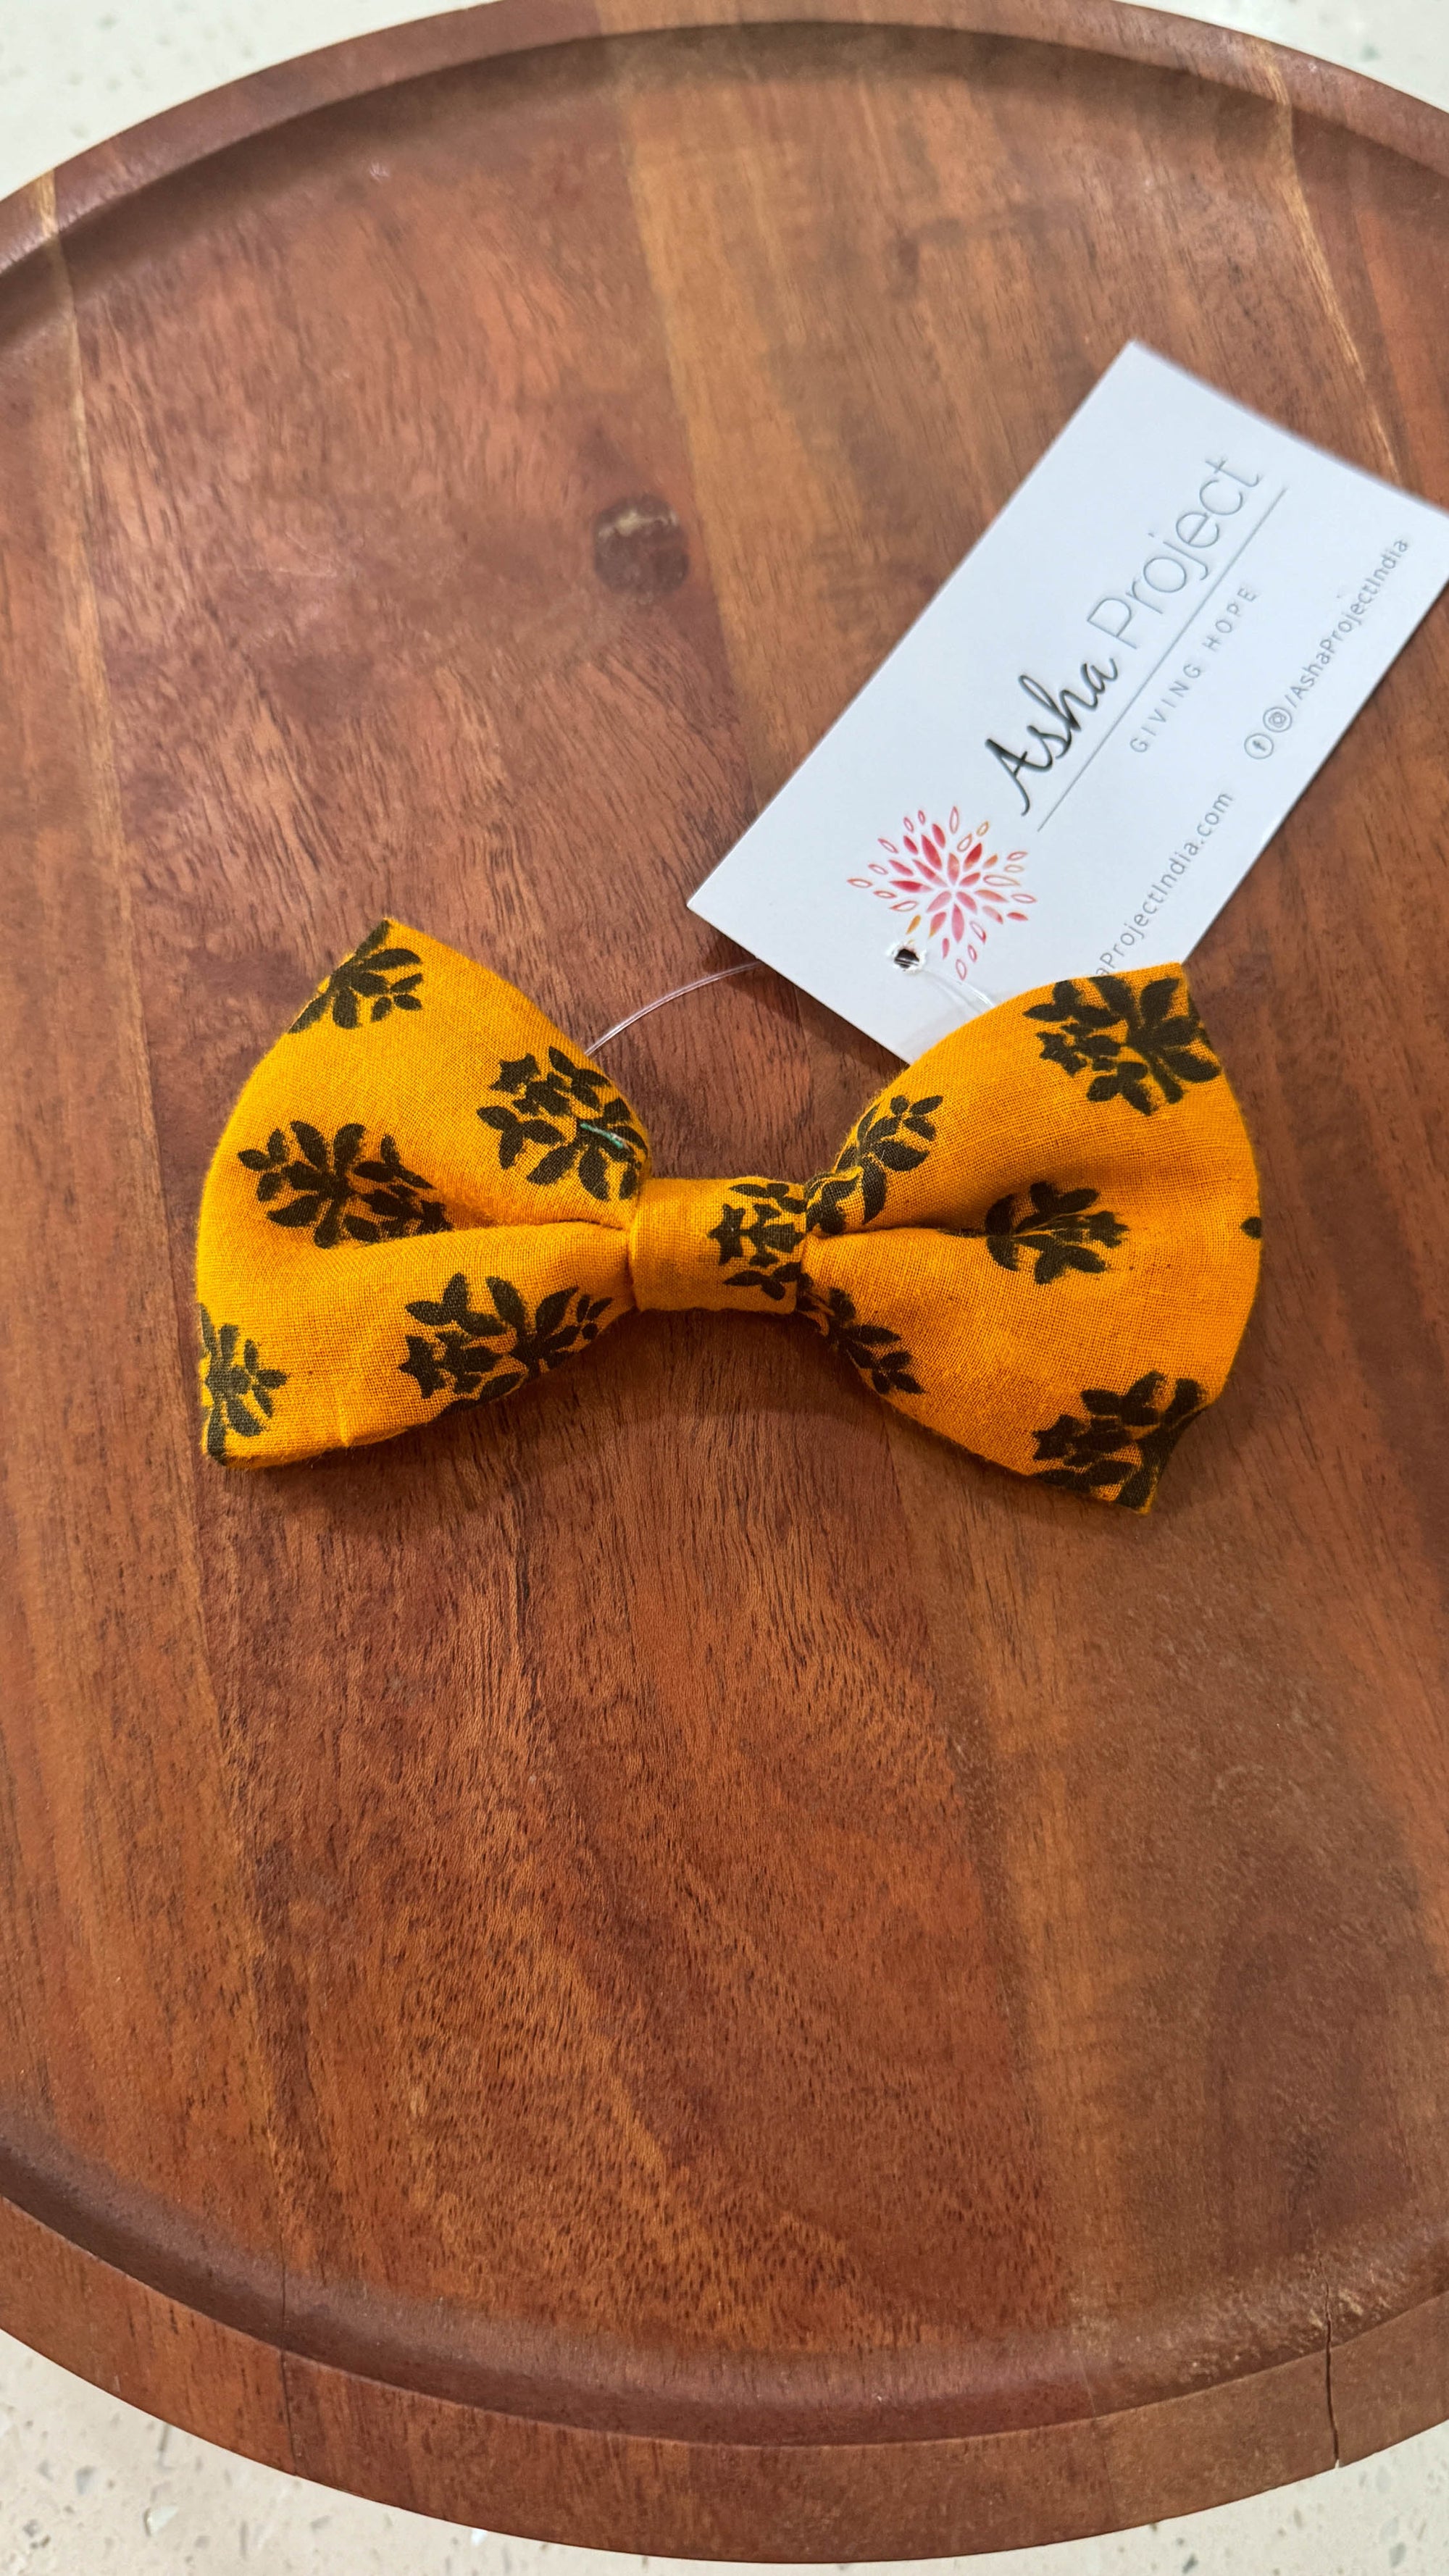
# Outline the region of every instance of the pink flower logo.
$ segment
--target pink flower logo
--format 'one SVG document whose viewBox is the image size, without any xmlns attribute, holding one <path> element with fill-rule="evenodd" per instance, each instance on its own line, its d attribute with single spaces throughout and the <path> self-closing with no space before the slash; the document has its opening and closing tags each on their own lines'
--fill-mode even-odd
<svg viewBox="0 0 1449 2576">
<path fill-rule="evenodd" d="M 924 807 L 903 820 L 901 845 L 882 836 L 879 845 L 888 857 L 869 863 L 867 874 L 850 877 L 850 886 L 870 892 L 905 919 L 905 939 L 921 931 L 924 947 L 939 939 L 942 960 L 955 956 L 956 974 L 965 981 L 993 927 L 1024 920 L 1035 897 L 1023 890 L 1020 880 L 1027 853 L 1017 849 L 1003 858 L 987 851 L 989 821 L 963 832 L 958 808 L 952 807 L 947 824 L 929 818 Z"/>
</svg>

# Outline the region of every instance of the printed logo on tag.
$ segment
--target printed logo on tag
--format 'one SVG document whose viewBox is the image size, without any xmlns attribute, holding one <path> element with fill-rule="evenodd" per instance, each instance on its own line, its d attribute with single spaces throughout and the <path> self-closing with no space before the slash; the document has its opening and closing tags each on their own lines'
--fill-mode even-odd
<svg viewBox="0 0 1449 2576">
<path fill-rule="evenodd" d="M 893 965 L 904 972 L 920 968 L 938 951 L 941 962 L 952 962 L 963 985 L 983 951 L 992 927 L 1027 919 L 1026 908 L 1036 900 L 1021 881 L 1028 854 L 1019 847 L 1001 856 L 991 844 L 990 820 L 963 831 L 959 807 L 953 805 L 947 818 L 931 817 L 924 805 L 902 819 L 899 842 L 879 835 L 879 849 L 889 855 L 868 861 L 865 874 L 849 876 L 848 884 L 888 904 L 903 926 L 890 951 Z"/>
</svg>

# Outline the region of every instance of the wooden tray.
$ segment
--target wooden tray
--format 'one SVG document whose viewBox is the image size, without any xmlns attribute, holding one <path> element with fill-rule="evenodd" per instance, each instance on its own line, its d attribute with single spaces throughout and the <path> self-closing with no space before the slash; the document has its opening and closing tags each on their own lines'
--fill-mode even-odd
<svg viewBox="0 0 1449 2576">
<path fill-rule="evenodd" d="M 1237 1377 L 1145 1526 L 980 1469 L 866 1401 L 807 1332 L 733 1318 L 651 1316 L 516 1406 L 315 1468 L 233 1480 L 197 1459 L 190 1243 L 204 1162 L 240 1080 L 324 966 L 390 910 L 499 965 L 580 1037 L 729 953 L 682 900 L 924 604 L 1130 333 L 1363 465 L 1449 500 L 1449 121 L 1265 46 L 1079 0 L 794 0 L 792 24 L 728 25 L 726 0 L 507 0 L 272 71 L 88 156 L 4 209 L 0 320 L 6 1260 L 0 2323 L 136 2403 L 287 2468 L 447 2516 L 616 2548 L 833 2560 L 1023 2544 L 1174 2513 L 1353 2457 L 1449 2413 L 1449 1718 L 1446 1714 L 1445 619 L 1433 616 L 1199 953 L 1193 979 L 1262 1151 L 1266 1286 Z M 810 1171 L 885 1067 L 853 1032 L 766 976 L 652 1018 L 610 1054 L 676 1172 Z"/>
</svg>

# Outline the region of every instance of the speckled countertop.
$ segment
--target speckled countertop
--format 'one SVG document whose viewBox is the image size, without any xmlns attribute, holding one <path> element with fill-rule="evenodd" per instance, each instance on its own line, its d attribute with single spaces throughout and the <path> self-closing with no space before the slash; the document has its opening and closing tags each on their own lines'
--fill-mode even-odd
<svg viewBox="0 0 1449 2576">
<path fill-rule="evenodd" d="M 0 2576 L 142 2576 L 142 2571 L 228 2576 L 474 2576 L 688 2576 L 694 2562 L 633 2559 L 523 2542 L 392 2512 L 244 2461 L 138 2414 L 0 2335 Z M 124 0 L 0 0 L 0 196 L 54 163 L 166 106 L 301 51 L 434 11 L 435 0 Z M 1357 2466 L 1232 2506 L 1112 2538 L 930 2565 L 969 2567 L 973 2576 L 1449 2576 L 1449 2425 Z M 1157 4 L 1284 41 L 1400 84 L 1449 109 L 1449 0 L 1166 0 Z"/>
</svg>

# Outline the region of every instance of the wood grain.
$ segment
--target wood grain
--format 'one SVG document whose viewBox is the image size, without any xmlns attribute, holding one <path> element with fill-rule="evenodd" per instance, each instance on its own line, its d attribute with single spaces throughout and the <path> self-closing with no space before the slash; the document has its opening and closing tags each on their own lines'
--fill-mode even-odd
<svg viewBox="0 0 1449 2576">
<path fill-rule="evenodd" d="M 229 1480 L 194 1458 L 190 1252 L 201 1173 L 235 1089 L 322 965 L 390 910 L 495 963 L 581 1037 L 731 954 L 682 900 L 910 622 L 1130 334 L 1375 471 L 1449 501 L 1449 357 L 1421 325 L 1449 287 L 1449 119 L 1271 48 L 1097 0 L 820 0 L 782 27 L 700 0 L 503 0 L 275 70 L 101 149 L 0 210 L 0 650 L 6 948 L 0 1806 L 0 2322 L 129 2397 L 256 2455 L 419 2509 L 604 2547 L 809 2560 L 1010 2547 L 1166 2516 L 1357 2455 L 1444 2414 L 1449 2259 L 1445 1286 L 1445 622 L 1431 618 L 1200 951 L 1193 977 L 1258 1139 L 1268 1215 L 1264 1293 L 1237 1376 L 1154 1519 L 1132 1529 L 963 1462 L 858 1397 L 809 1338 L 732 1317 L 649 1316 L 504 1413 L 272 1477 Z M 886 1067 L 867 1041 L 764 974 L 645 1022 L 610 1057 L 676 1172 L 812 1168 Z"/>
</svg>

